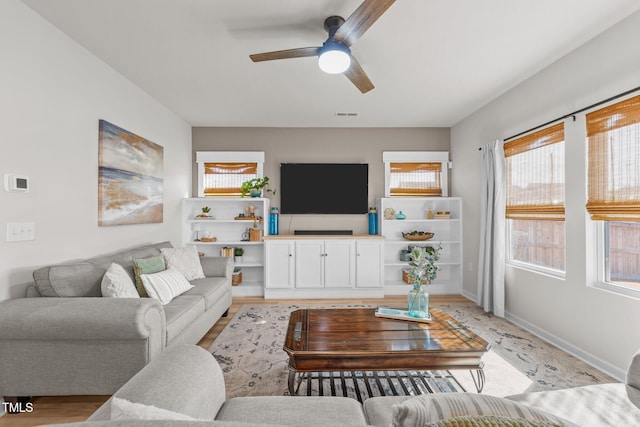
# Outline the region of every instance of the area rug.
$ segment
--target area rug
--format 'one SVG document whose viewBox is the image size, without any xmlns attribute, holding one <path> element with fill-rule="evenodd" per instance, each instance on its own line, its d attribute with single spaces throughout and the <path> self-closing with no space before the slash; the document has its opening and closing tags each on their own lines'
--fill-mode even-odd
<svg viewBox="0 0 640 427">
<path fill-rule="evenodd" d="M 528 392 L 567 388 L 616 381 L 598 370 L 504 319 L 485 313 L 473 303 L 432 305 L 448 314 L 490 343 L 492 348 L 483 358 L 486 379 L 483 393 L 499 396 Z M 228 398 L 239 396 L 288 395 L 287 382 L 288 374 L 286 353 L 282 350 L 290 312 L 302 308 L 319 308 L 324 307 L 349 308 L 372 307 L 367 305 L 337 304 L 333 305 L 301 304 L 281 304 L 277 305 L 243 305 L 213 343 L 209 349 L 223 369 Z M 476 391 L 469 371 L 450 371 L 454 377 L 442 391 L 450 387 L 453 392 L 459 384 L 470 393 Z M 433 374 L 444 378 L 449 374 L 445 371 Z M 312 393 L 318 393 L 316 385 Z"/>
</svg>

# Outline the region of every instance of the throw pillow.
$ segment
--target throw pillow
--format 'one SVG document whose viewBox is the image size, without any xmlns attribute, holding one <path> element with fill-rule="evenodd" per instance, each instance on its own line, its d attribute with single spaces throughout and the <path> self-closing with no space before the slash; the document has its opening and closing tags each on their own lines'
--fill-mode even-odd
<svg viewBox="0 0 640 427">
<path fill-rule="evenodd" d="M 103 277 L 101 284 L 102 297 L 127 298 L 140 298 L 135 286 L 128 274 L 120 264 L 112 263 L 107 270 Z"/>
<path fill-rule="evenodd" d="M 139 259 L 133 259 L 133 263 L 135 276 L 136 286 L 138 292 L 141 297 L 149 297 L 144 287 L 140 276 L 143 274 L 151 274 L 166 270 L 166 266 L 163 255 L 154 256 L 154 257 Z"/>
<path fill-rule="evenodd" d="M 426 427 L 563 427 L 559 424 L 543 421 L 531 421 L 519 418 L 513 418 L 493 416 L 466 416 L 462 417 L 459 417 L 442 420 L 427 424 Z"/>
<path fill-rule="evenodd" d="M 139 403 L 135 403 L 121 398 L 113 397 L 111 403 L 111 420 L 171 420 L 194 421 L 202 421 L 184 414 L 160 408 L 150 405 L 146 405 Z"/>
<path fill-rule="evenodd" d="M 175 297 L 187 291 L 193 287 L 179 271 L 173 267 L 169 267 L 168 269 L 154 274 L 141 274 L 141 279 L 145 289 L 150 297 L 159 300 L 164 306 L 168 303 Z"/>
<path fill-rule="evenodd" d="M 183 248 L 162 248 L 161 251 L 165 258 L 167 266 L 171 266 L 174 267 L 183 274 L 185 278 L 189 281 L 197 279 L 205 278 L 197 249 L 195 245 L 189 245 Z"/>
<path fill-rule="evenodd" d="M 563 420 L 550 414 L 504 398 L 486 395 L 462 393 L 436 393 L 420 395 L 392 406 L 392 427 L 425 427 L 430 423 L 455 417 L 483 415 L 526 419 L 532 421 L 538 421 L 555 422 L 563 426 Z"/>
</svg>

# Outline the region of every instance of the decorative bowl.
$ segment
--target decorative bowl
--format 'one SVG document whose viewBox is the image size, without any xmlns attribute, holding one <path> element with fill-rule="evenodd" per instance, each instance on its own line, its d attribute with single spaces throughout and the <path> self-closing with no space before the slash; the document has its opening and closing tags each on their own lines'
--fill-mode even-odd
<svg viewBox="0 0 640 427">
<path fill-rule="evenodd" d="M 429 232 L 416 231 L 409 233 L 402 233 L 402 235 L 405 240 L 416 241 L 424 241 L 433 238 L 434 234 L 434 233 Z"/>
</svg>

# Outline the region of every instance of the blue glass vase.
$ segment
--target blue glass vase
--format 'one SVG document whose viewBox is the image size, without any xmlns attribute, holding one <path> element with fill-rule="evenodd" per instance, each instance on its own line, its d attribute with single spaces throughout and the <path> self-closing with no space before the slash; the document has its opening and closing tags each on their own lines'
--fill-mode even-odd
<svg viewBox="0 0 640 427">
<path fill-rule="evenodd" d="M 419 318 L 423 318 L 428 317 L 428 295 L 425 291 L 423 286 L 418 284 L 414 283 L 412 288 L 409 292 L 408 297 L 408 315 L 414 317 Z"/>
</svg>

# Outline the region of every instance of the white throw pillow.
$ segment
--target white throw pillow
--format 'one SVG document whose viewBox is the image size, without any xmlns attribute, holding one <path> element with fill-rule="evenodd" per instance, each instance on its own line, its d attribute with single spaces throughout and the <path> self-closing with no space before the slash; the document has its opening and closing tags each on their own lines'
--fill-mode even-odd
<svg viewBox="0 0 640 427">
<path fill-rule="evenodd" d="M 107 270 L 103 277 L 101 284 L 102 297 L 125 298 L 140 298 L 133 281 L 121 265 L 116 263 L 112 263 Z"/>
<path fill-rule="evenodd" d="M 196 246 L 194 245 L 189 245 L 183 248 L 162 248 L 161 251 L 166 260 L 167 266 L 173 266 L 183 274 L 186 279 L 190 281 L 197 279 L 205 278 L 204 274 Z"/>
<path fill-rule="evenodd" d="M 157 273 L 140 275 L 144 287 L 150 297 L 159 300 L 164 305 L 168 303 L 175 297 L 185 292 L 194 287 L 186 279 L 176 268 L 170 266 L 165 270 Z"/>
<path fill-rule="evenodd" d="M 544 411 L 538 410 L 523 404 L 499 397 L 487 395 L 460 393 L 433 393 L 414 397 L 392 406 L 392 427 L 421 427 L 437 421 L 464 416 L 487 415 L 526 419 L 532 421 L 541 421 L 554 422 L 562 425 L 565 421 Z"/>
<path fill-rule="evenodd" d="M 196 421 L 206 421 L 194 418 L 187 415 L 149 405 L 131 402 L 127 400 L 115 397 L 111 400 L 111 420 L 173 420 Z"/>
</svg>

